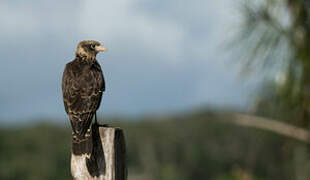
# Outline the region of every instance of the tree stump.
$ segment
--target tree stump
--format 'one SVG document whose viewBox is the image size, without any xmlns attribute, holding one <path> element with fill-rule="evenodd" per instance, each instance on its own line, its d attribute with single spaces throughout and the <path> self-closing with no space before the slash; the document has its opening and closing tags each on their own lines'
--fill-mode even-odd
<svg viewBox="0 0 310 180">
<path fill-rule="evenodd" d="M 126 150 L 125 141 L 124 135 L 122 129 L 114 127 L 102 126 L 103 125 L 93 124 L 92 127 L 92 131 L 93 147 L 91 155 L 81 154 L 83 155 L 77 155 L 71 154 L 71 173 L 74 180 L 126 180 L 127 178 Z"/>
</svg>

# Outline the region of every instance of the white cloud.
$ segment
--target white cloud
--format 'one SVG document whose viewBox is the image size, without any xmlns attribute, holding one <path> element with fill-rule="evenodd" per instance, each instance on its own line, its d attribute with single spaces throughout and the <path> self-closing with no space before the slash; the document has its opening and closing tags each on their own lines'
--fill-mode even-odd
<svg viewBox="0 0 310 180">
<path fill-rule="evenodd" d="M 84 33 L 92 37 L 98 37 L 107 41 L 119 40 L 128 45 L 126 46 L 136 46 L 143 47 L 144 51 L 148 51 L 148 53 L 157 55 L 163 59 L 176 60 L 180 53 L 184 44 L 184 36 L 185 36 L 183 28 L 178 24 L 171 21 L 166 21 L 161 19 L 157 19 L 137 14 L 134 5 L 136 1 L 123 0 L 117 1 L 109 1 L 109 3 L 103 3 L 105 1 L 95 0 L 93 1 L 85 1 L 80 14 L 81 22 L 80 27 Z"/>
</svg>

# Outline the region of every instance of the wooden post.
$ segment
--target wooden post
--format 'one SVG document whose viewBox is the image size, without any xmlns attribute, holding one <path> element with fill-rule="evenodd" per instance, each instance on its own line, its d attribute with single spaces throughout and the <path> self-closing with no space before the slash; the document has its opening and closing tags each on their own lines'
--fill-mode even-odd
<svg viewBox="0 0 310 180">
<path fill-rule="evenodd" d="M 87 155 L 85 154 L 81 155 L 77 155 L 71 154 L 71 173 L 74 180 L 127 180 L 127 174 L 126 153 L 125 140 L 124 135 L 122 129 L 118 128 L 98 125 L 92 125 L 92 129 L 93 149 L 91 155 Z"/>
</svg>

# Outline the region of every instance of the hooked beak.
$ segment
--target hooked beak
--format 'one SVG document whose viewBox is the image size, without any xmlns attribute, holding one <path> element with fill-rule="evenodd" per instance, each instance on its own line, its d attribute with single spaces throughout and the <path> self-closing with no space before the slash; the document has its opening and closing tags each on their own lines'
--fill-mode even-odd
<svg viewBox="0 0 310 180">
<path fill-rule="evenodd" d="M 96 46 L 95 48 L 96 52 L 102 52 L 107 50 L 107 48 L 101 45 L 100 46 Z"/>
</svg>

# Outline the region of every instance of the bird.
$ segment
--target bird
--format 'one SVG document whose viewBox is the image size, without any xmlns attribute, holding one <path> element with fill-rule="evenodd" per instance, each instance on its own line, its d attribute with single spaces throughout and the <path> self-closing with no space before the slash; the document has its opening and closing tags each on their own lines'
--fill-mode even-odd
<svg viewBox="0 0 310 180">
<path fill-rule="evenodd" d="M 101 67 L 95 56 L 100 52 L 106 51 L 106 47 L 102 45 L 97 41 L 91 40 L 85 40 L 78 43 L 74 59 L 70 62 L 66 64 L 62 78 L 62 91 L 64 106 L 72 127 L 72 153 L 75 155 L 90 154 L 92 151 L 92 126 L 91 126 L 93 117 L 95 116 L 95 124 L 98 124 L 96 113 L 100 105 L 102 99 L 102 95 L 105 90 L 105 81 Z"/>
</svg>

